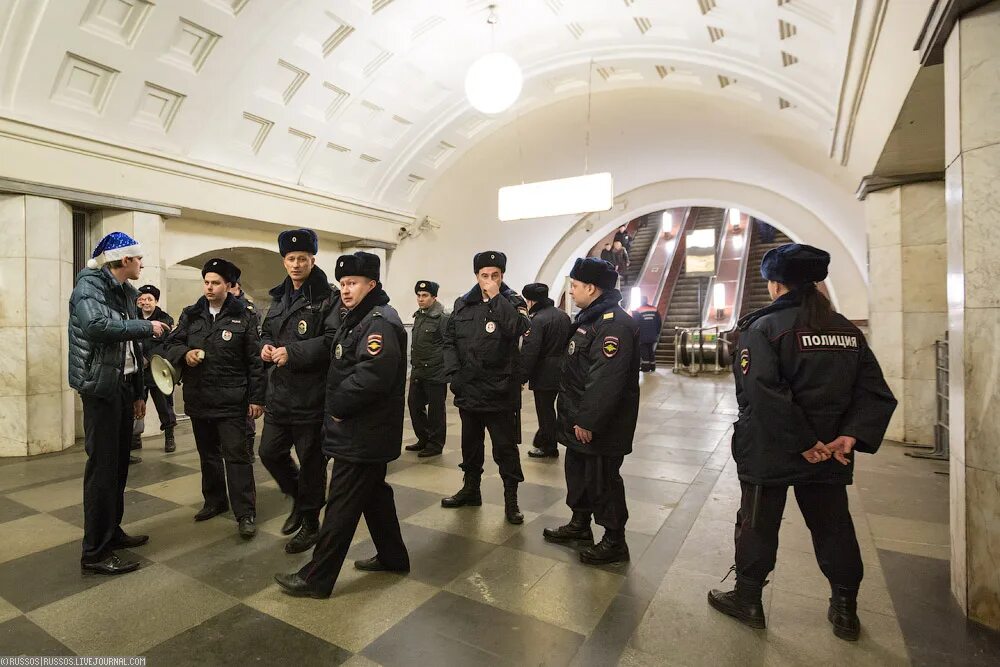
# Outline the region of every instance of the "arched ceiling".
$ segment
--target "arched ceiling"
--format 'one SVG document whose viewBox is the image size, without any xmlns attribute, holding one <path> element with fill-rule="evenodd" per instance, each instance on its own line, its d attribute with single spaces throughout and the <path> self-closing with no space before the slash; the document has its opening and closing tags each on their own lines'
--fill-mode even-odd
<svg viewBox="0 0 1000 667">
<path fill-rule="evenodd" d="M 728 98 L 755 104 L 801 128 L 803 139 L 826 151 L 835 121 L 857 0 L 496 0 L 500 21 L 491 39 L 485 0 L 0 0 L 0 113 L 14 118 L 299 185 L 351 199 L 414 211 L 435 179 L 468 147 L 526 110 L 586 92 L 590 78 L 595 92 L 640 86 L 712 92 L 723 105 Z M 527 79 L 519 105 L 501 117 L 487 117 L 467 107 L 462 88 L 467 65 L 488 49 L 491 41 L 520 61 Z"/>
</svg>

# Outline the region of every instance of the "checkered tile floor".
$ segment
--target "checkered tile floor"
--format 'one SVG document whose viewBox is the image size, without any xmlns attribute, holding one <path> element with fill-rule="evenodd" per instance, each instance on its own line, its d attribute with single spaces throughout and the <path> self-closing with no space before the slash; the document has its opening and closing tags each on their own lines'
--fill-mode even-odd
<svg viewBox="0 0 1000 667">
<path fill-rule="evenodd" d="M 450 408 L 448 442 L 443 456 L 427 460 L 408 452 L 390 466 L 390 477 L 413 569 L 409 575 L 359 573 L 347 564 L 329 601 L 290 598 L 278 590 L 271 575 L 297 569 L 309 555 L 285 555 L 279 528 L 291 506 L 258 462 L 257 472 L 259 535 L 248 543 L 239 538 L 231 515 L 196 524 L 192 517 L 202 502 L 197 458 L 189 426 L 178 427 L 178 452 L 164 455 L 160 437 L 146 438 L 142 463 L 131 468 L 126 498 L 125 531 L 151 535 L 150 543 L 131 554 L 143 562 L 139 572 L 119 577 L 81 576 L 78 565 L 82 520 L 82 470 L 85 458 L 79 447 L 61 454 L 0 464 L 0 654 L 146 655 L 150 665 L 301 664 L 463 665 L 468 664 L 632 664 L 720 664 L 713 657 L 763 663 L 765 655 L 791 659 L 807 640 L 792 631 L 828 635 L 822 602 L 803 596 L 797 586 L 815 584 L 816 566 L 806 555 L 781 557 L 772 592 L 790 626 L 776 652 L 768 653 L 759 635 L 706 611 L 704 595 L 732 563 L 731 536 L 738 486 L 729 461 L 728 434 L 736 407 L 729 378 L 682 378 L 662 371 L 642 379 L 642 402 L 635 449 L 623 468 L 630 512 L 628 539 L 633 562 L 626 566 L 594 568 L 581 565 L 572 549 L 545 543 L 540 532 L 567 519 L 562 461 L 522 459 L 526 481 L 519 490 L 525 525 L 517 527 L 504 523 L 502 486 L 494 465 L 488 460 L 482 508 L 442 509 L 438 501 L 461 487 L 458 412 Z M 890 603 L 878 588 L 869 605 L 886 627 L 876 637 L 881 665 L 904 659 Z M 362 522 L 348 559 L 372 556 L 372 543 Z M 527 392 L 522 434 L 528 443 L 537 424 Z M 781 534 L 802 549 L 805 526 L 794 526 Z M 803 630 L 804 617 L 817 626 Z M 404 443 L 416 440 L 408 429 Z"/>
</svg>

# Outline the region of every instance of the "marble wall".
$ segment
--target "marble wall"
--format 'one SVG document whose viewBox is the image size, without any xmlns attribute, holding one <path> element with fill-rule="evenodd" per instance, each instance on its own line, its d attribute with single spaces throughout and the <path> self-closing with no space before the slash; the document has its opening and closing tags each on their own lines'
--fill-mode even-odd
<svg viewBox="0 0 1000 667">
<path fill-rule="evenodd" d="M 66 329 L 67 305 L 73 282 L 72 210 L 68 205 L 58 200 L 32 196 L 0 194 L 0 349 L 4 350 L 0 358 L 0 456 L 22 456 L 59 451 L 73 444 L 75 435 L 74 396 L 68 385 L 67 372 L 68 335 Z"/>
<path fill-rule="evenodd" d="M 899 405 L 886 436 L 890 439 L 927 445 L 933 443 L 936 402 L 934 341 L 943 338 L 947 325 L 946 270 L 946 221 L 944 181 L 905 185 L 869 194 L 866 200 L 866 217 L 869 233 L 869 287 L 871 343 Z"/>
<path fill-rule="evenodd" d="M 971 619 L 1000 630 L 1000 412 L 1000 257 L 994 237 L 1000 227 L 1000 112 L 1000 0 L 996 0 L 960 18 L 945 47 L 945 131 L 948 264 L 947 298 L 950 340 L 951 448 L 950 477 L 951 493 L 952 591 Z"/>
</svg>

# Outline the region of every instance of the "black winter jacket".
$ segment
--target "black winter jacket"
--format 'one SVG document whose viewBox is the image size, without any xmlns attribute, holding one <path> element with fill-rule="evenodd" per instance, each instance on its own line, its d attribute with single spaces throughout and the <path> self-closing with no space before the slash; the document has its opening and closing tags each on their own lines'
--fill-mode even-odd
<svg viewBox="0 0 1000 667">
<path fill-rule="evenodd" d="M 445 372 L 444 361 L 443 339 L 449 316 L 440 302 L 436 301 L 430 308 L 417 310 L 414 314 L 411 345 L 411 378 L 439 384 L 447 383 L 449 378 Z"/>
<path fill-rule="evenodd" d="M 637 325 L 629 314 L 618 305 L 622 297 L 618 290 L 607 290 L 589 306 L 578 313 L 566 353 L 561 379 L 561 387 L 557 402 L 559 442 L 580 453 L 596 455 L 621 456 L 631 453 L 639 406 L 639 376 L 640 362 Z M 593 440 L 584 445 L 575 438 L 574 425 L 593 432 Z"/>
<path fill-rule="evenodd" d="M 288 353 L 288 363 L 281 367 L 270 364 L 265 417 L 268 421 L 280 424 L 322 423 L 329 352 L 324 340 L 324 323 L 331 311 L 339 307 L 339 293 L 331 288 L 326 274 L 319 267 L 314 266 L 295 299 L 291 299 L 292 285 L 290 277 L 270 291 L 272 302 L 261 326 L 261 344 L 285 347 Z"/>
<path fill-rule="evenodd" d="M 149 362 L 154 354 L 165 358 L 165 349 L 164 345 L 166 336 L 161 339 L 152 339 L 145 342 L 142 353 L 144 361 L 144 379 L 146 386 L 153 386 L 153 382 L 152 373 Z M 171 315 L 162 310 L 157 305 L 149 318 L 145 318 L 139 311 L 139 318 L 148 321 L 159 321 L 164 323 L 171 327 L 174 325 L 174 320 Z"/>
<path fill-rule="evenodd" d="M 656 308 L 651 306 L 642 306 L 631 314 L 637 323 L 639 330 L 639 342 L 643 344 L 654 344 L 658 342 L 661 334 L 662 326 L 662 319 Z"/>
<path fill-rule="evenodd" d="M 194 418 L 211 419 L 246 415 L 249 404 L 263 405 L 265 400 L 265 377 L 263 365 L 259 355 L 260 349 L 259 337 L 246 306 L 236 297 L 228 295 L 220 311 L 213 320 L 205 296 L 183 310 L 176 328 L 172 331 L 165 343 L 166 356 L 174 366 L 181 369 L 186 414 Z M 206 357 L 197 367 L 189 367 L 185 361 L 185 355 L 192 349 L 203 349 Z"/>
<path fill-rule="evenodd" d="M 563 311 L 555 307 L 552 299 L 547 298 L 534 304 L 529 311 L 530 328 L 522 338 L 519 363 L 519 379 L 521 383 L 528 382 L 530 391 L 558 392 L 560 385 L 561 368 L 572 326 L 569 316 Z"/>
<path fill-rule="evenodd" d="M 845 317 L 835 314 L 835 324 L 823 332 L 811 331 L 799 323 L 801 293 L 790 292 L 740 321 L 734 368 L 739 413 L 732 440 L 732 451 L 741 481 L 764 485 L 815 483 L 851 484 L 854 462 L 846 466 L 832 459 L 812 465 L 800 455 L 820 441 L 827 444 L 842 434 L 857 438 L 856 451 L 874 453 L 878 449 L 897 403 L 886 383 L 878 363 L 861 332 Z"/>
<path fill-rule="evenodd" d="M 152 339 L 153 327 L 149 321 L 138 319 L 136 300 L 139 292 L 130 284 L 118 282 L 106 266 L 99 269 L 84 269 L 77 275 L 77 282 L 70 299 L 68 330 L 69 347 L 68 362 L 68 381 L 70 386 L 80 393 L 105 398 L 113 396 L 118 389 L 125 368 L 126 342 L 132 340 L 137 363 L 142 364 L 143 347 L 139 340 Z M 141 396 L 144 388 L 143 372 L 135 372 L 132 379 L 134 395 Z"/>
<path fill-rule="evenodd" d="M 406 333 L 397 312 L 388 305 L 389 297 L 379 286 L 341 319 L 339 315 L 332 319 L 330 347 L 332 352 L 326 386 L 323 452 L 329 457 L 357 463 L 386 463 L 400 457 L 403 427 L 406 366 Z"/>
<path fill-rule="evenodd" d="M 460 409 L 482 412 L 514 411 L 520 409 L 520 384 L 518 380 L 518 340 L 530 327 L 526 303 L 523 298 L 503 283 L 499 294 L 488 301 L 483 301 L 481 289 L 476 285 L 465 295 L 457 299 L 445 330 L 444 343 L 445 370 L 451 378 L 451 389 L 455 396 L 454 403 Z"/>
<path fill-rule="evenodd" d="M 248 312 L 248 315 L 255 329 L 260 333 L 261 325 L 261 313 L 256 309 L 256 304 L 252 301 L 247 293 L 241 289 L 240 294 L 235 296 L 239 301 L 244 304 Z"/>
</svg>

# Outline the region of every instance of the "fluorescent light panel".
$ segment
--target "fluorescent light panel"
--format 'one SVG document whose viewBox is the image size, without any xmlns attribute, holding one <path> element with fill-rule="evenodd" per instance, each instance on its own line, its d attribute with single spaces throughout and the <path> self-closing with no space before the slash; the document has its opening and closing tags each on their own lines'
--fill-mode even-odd
<svg viewBox="0 0 1000 667">
<path fill-rule="evenodd" d="M 575 177 L 530 183 L 500 188 L 498 194 L 498 212 L 500 221 L 506 221 L 611 210 L 613 203 L 613 180 L 610 173 L 598 173 Z"/>
</svg>

